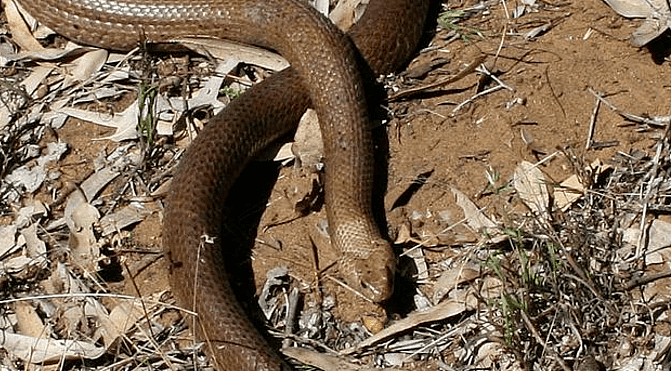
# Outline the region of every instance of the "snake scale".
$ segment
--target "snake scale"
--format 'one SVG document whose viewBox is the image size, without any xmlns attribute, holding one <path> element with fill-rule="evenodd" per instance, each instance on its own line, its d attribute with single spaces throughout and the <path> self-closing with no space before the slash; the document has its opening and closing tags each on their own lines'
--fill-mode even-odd
<svg viewBox="0 0 671 371">
<path fill-rule="evenodd" d="M 164 231 L 164 246 L 171 261 L 171 286 L 180 305 L 199 313 L 195 331 L 209 344 L 210 354 L 218 370 L 290 370 L 254 327 L 233 294 L 223 264 L 225 253 L 217 237 L 223 202 L 232 184 L 250 158 L 270 143 L 293 129 L 306 108 L 312 105 L 319 116 L 326 154 L 326 205 L 332 242 L 341 250 L 340 270 L 350 284 L 376 302 L 390 297 L 396 260 L 389 245 L 382 237 L 372 217 L 373 147 L 364 89 L 359 70 L 357 48 L 374 74 L 386 74 L 400 68 L 412 54 L 422 33 L 430 0 L 372 0 L 361 20 L 345 35 L 313 9 L 300 0 L 18 0 L 33 17 L 57 32 L 80 43 L 118 50 L 129 50 L 144 42 L 160 42 L 180 36 L 213 36 L 275 49 L 289 61 L 291 67 L 266 79 L 232 102 L 208 124 L 188 149 L 177 170 L 167 200 Z"/>
</svg>

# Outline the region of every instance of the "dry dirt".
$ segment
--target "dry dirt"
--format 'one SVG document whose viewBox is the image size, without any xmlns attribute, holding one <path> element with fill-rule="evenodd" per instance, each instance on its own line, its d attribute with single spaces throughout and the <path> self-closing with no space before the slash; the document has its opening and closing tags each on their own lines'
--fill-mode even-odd
<svg viewBox="0 0 671 371">
<path fill-rule="evenodd" d="M 577 171 L 562 153 L 570 153 L 590 164 L 595 159 L 608 160 L 618 152 L 628 153 L 635 148 L 649 153 L 661 131 L 628 122 L 603 104 L 596 115 L 592 149 L 585 149 L 597 99 L 592 91 L 602 95 L 620 110 L 642 116 L 670 115 L 671 90 L 665 40 L 656 41 L 650 48 L 634 48 L 628 38 L 640 22 L 621 18 L 601 1 L 550 1 L 517 19 L 511 19 L 500 2 L 487 2 L 487 10 L 457 23 L 456 31 L 441 29 L 426 40 L 422 52 L 408 65 L 409 72 L 432 66 L 424 76 L 393 80 L 404 88 L 421 86 L 458 74 L 476 61 L 483 60 L 485 67 L 507 87 L 479 96 L 475 95 L 497 85 L 496 81 L 474 72 L 438 89 L 388 104 L 390 119 L 376 129 L 380 139 L 380 166 L 388 171 L 383 205 L 390 236 L 393 241 L 404 227 L 417 239 L 432 246 L 424 252 L 432 270 L 430 277 L 439 276 L 440 262 L 461 254 L 460 247 L 478 241 L 478 233 L 457 225 L 463 217 L 450 188 L 459 189 L 501 226 L 512 227 L 528 211 L 518 200 L 508 184 L 518 163 L 545 160 L 540 167 L 553 182 L 560 182 Z M 242 251 L 242 258 L 253 266 L 253 282 L 257 292 L 264 283 L 266 270 L 285 264 L 309 304 L 328 296 L 335 299 L 334 315 L 345 321 L 360 321 L 362 312 L 379 319 L 380 309 L 369 306 L 326 276 L 338 277 L 336 269 L 328 268 L 337 256 L 318 227 L 325 218 L 324 209 L 299 218 L 294 205 L 309 191 L 315 176 L 293 168 L 258 162 L 248 169 L 233 197 L 236 201 L 230 240 L 247 247 L 253 241 L 252 253 Z M 73 147 L 60 166 L 66 179 L 76 181 L 92 168 L 92 160 L 100 151 L 108 152 L 115 144 L 106 141 L 90 142 L 104 133 L 93 125 L 72 119 L 56 135 Z M 161 212 L 156 212 L 132 229 L 132 241 L 116 252 L 132 266 L 161 248 Z M 150 261 L 133 279 L 110 285 L 112 292 L 144 296 L 168 289 L 166 260 L 151 255 Z M 399 288 L 385 312 L 394 320 L 410 313 L 417 290 L 431 297 L 432 281 L 416 285 L 411 263 L 404 257 L 399 268 Z M 240 264 L 242 271 L 233 273 L 233 279 L 244 293 L 243 301 L 255 307 L 246 264 Z M 439 369 L 435 359 L 407 365 L 413 369 Z M 523 37 L 528 31 L 542 25 L 550 25 L 546 32 L 528 40 Z M 467 9 L 476 3 L 469 1 L 444 3 L 449 9 Z M 414 245 L 410 243 L 396 245 L 398 254 Z M 509 11 L 518 3 L 507 2 Z M 445 227 L 457 224 L 451 231 Z"/>
</svg>

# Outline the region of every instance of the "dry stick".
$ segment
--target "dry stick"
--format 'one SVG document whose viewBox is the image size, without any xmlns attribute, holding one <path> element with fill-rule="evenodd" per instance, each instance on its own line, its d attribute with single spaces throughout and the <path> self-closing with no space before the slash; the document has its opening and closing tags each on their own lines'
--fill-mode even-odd
<svg viewBox="0 0 671 371">
<path fill-rule="evenodd" d="M 361 293 L 344 282 L 330 275 L 327 274 L 323 276 L 331 280 L 335 283 L 350 291 L 362 299 L 371 303 L 374 303 L 371 299 Z"/>
<path fill-rule="evenodd" d="M 146 306 L 145 300 L 142 299 L 142 294 L 139 288 L 131 271 L 126 263 L 124 263 L 123 266 L 126 271 L 135 291 L 140 298 L 140 303 L 144 312 L 144 316 L 147 322 L 149 335 L 145 332 L 146 331 L 139 326 L 137 327 L 147 338 L 161 358 L 168 368 L 172 370 L 175 369 L 175 365 L 171 362 L 170 358 L 166 354 L 161 348 L 156 339 L 151 322 L 149 311 Z"/>
<path fill-rule="evenodd" d="M 134 277 L 125 261 L 122 265 L 128 276 L 137 295 L 141 298 L 142 294 L 136 282 Z M 144 300 L 140 300 L 141 305 L 143 309 L 144 314 L 146 318 L 151 341 L 154 342 L 155 336 L 151 325 L 150 320 L 149 312 L 145 304 Z"/>
<path fill-rule="evenodd" d="M 504 13 L 508 21 L 510 21 L 510 12 L 508 10 L 507 5 L 505 0 L 501 0 L 501 3 L 504 10 Z"/>
<path fill-rule="evenodd" d="M 563 106 L 559 100 L 558 97 L 555 92 L 552 84 L 550 80 L 548 71 L 549 67 L 550 66 L 546 67 L 544 72 L 548 85 L 548 86 L 553 97 L 553 98 L 559 107 L 562 112 L 564 119 L 567 119 L 567 115 L 565 110 Z"/>
<path fill-rule="evenodd" d="M 636 277 L 630 280 L 626 283 L 621 286 L 622 289 L 626 291 L 630 290 L 638 286 L 641 286 L 654 281 L 662 278 L 671 277 L 671 271 L 664 271 L 666 272 L 661 272 L 650 274 L 645 275 L 640 277 Z"/>
<path fill-rule="evenodd" d="M 536 340 L 538 342 L 544 347 L 560 365 L 564 371 L 571 371 L 571 369 L 566 365 L 561 357 L 556 353 L 552 347 L 548 347 L 546 343 L 540 336 L 535 327 L 531 322 L 525 312 L 521 310 L 520 313 L 528 329 L 529 329 Z"/>
<path fill-rule="evenodd" d="M 508 86 L 501 81 L 495 76 L 488 71 L 483 63 L 474 70 L 480 73 L 487 75 L 499 84 L 497 85 L 474 95 L 470 98 L 464 101 L 458 105 L 452 110 L 452 114 L 456 114 L 462 107 L 480 97 L 504 88 L 512 91 L 516 91 L 514 89 Z"/>
<path fill-rule="evenodd" d="M 594 108 L 591 115 L 586 143 L 585 150 L 589 150 L 592 146 L 592 142 L 595 130 L 596 119 L 600 105 L 601 100 L 597 99 L 595 102 Z"/>
<path fill-rule="evenodd" d="M 482 64 L 476 68 L 475 71 L 488 76 L 490 78 L 499 84 L 500 87 L 507 89 L 513 92 L 515 91 L 515 89 L 507 85 L 500 80 L 497 76 L 490 72 L 484 64 Z"/>
<path fill-rule="evenodd" d="M 479 65 L 483 63 L 486 58 L 486 55 L 479 55 L 478 57 L 462 70 L 455 75 L 440 80 L 429 84 L 404 90 L 400 91 L 389 96 L 388 101 L 392 102 L 418 94 L 422 93 L 431 92 L 431 89 L 450 84 L 457 81 L 474 72 Z"/>
<path fill-rule="evenodd" d="M 659 166 L 660 160 L 664 146 L 664 141 L 659 140 L 656 145 L 656 152 L 653 160 L 653 166 L 649 173 L 651 177 L 646 188 L 643 200 L 643 208 L 640 225 L 639 238 L 637 242 L 636 254 L 632 259 L 637 259 L 641 257 L 643 245 L 647 239 L 646 217 L 649 203 L 653 193 L 653 187 L 658 187 L 653 180 L 657 175 L 659 171 Z M 664 138 L 668 137 L 670 125 L 668 123 L 665 131 Z"/>
<path fill-rule="evenodd" d="M 614 112 L 619 115 L 623 118 L 632 122 L 646 125 L 659 128 L 666 127 L 668 123 L 671 118 L 671 116 L 663 117 L 655 117 L 651 118 L 643 117 L 622 111 L 603 97 L 601 96 L 591 88 L 588 87 L 587 90 L 595 96 L 599 100 L 608 107 Z"/>
</svg>

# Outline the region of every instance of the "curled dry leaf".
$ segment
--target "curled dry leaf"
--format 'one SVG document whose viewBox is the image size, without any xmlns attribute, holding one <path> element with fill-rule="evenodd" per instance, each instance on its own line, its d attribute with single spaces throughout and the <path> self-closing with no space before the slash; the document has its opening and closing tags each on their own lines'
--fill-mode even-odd
<svg viewBox="0 0 671 371">
<path fill-rule="evenodd" d="M 485 238 L 494 242 L 505 239 L 505 236 L 500 231 L 496 223 L 495 223 L 485 215 L 483 211 L 478 208 L 476 204 L 471 201 L 465 194 L 455 188 L 451 187 L 450 189 L 455 196 L 457 205 L 462 208 L 464 214 L 465 224 L 473 230 L 484 236 Z"/>
<path fill-rule="evenodd" d="M 100 215 L 97 209 L 88 202 L 81 190 L 77 189 L 69 195 L 65 210 L 65 216 L 66 222 L 70 231 L 70 242 L 71 256 L 73 263 L 91 273 L 97 271 L 97 262 L 100 257 L 100 250 L 93 230 L 94 224 L 99 220 Z"/>
<path fill-rule="evenodd" d="M 25 301 L 17 301 L 14 306 L 14 311 L 17 317 L 18 331 L 24 335 L 39 338 L 50 338 L 50 329 L 43 323 L 34 307 Z"/>
<path fill-rule="evenodd" d="M 98 335 L 102 337 L 103 342 L 107 348 L 111 347 L 114 342 L 123 337 L 131 328 L 137 324 L 140 319 L 144 317 L 144 312 L 141 303 L 137 302 L 123 301 L 116 305 L 108 315 L 102 306 L 96 307 L 96 313 L 100 326 L 97 331 Z"/>
<path fill-rule="evenodd" d="M 91 343 L 83 341 L 63 340 L 39 338 L 12 333 L 5 331 L 0 331 L 0 335 L 4 341 L 0 345 L 7 353 L 16 357 L 25 362 L 29 362 L 33 364 L 37 364 L 57 362 L 65 360 L 97 359 L 105 353 L 105 348 L 95 346 Z"/>
<path fill-rule="evenodd" d="M 442 273 L 437 280 L 433 287 L 434 294 L 432 299 L 434 303 L 440 302 L 452 289 L 456 289 L 459 284 L 471 281 L 481 276 L 481 269 L 480 265 L 473 263 L 467 262 L 464 264 L 460 264 Z"/>
<path fill-rule="evenodd" d="M 517 167 L 515 171 L 513 185 L 523 203 L 536 215 L 543 218 L 549 217 L 550 195 L 548 189 L 548 182 L 542 171 L 536 166 L 530 162 L 522 161 Z"/>
</svg>

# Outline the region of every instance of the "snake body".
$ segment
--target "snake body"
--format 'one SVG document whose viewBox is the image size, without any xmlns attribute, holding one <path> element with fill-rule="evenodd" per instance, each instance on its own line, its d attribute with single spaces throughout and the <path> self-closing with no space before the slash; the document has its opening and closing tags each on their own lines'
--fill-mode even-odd
<svg viewBox="0 0 671 371">
<path fill-rule="evenodd" d="M 221 207 L 231 186 L 249 159 L 270 143 L 293 129 L 307 106 L 315 107 L 320 120 L 326 155 L 326 204 L 332 242 L 341 250 L 340 270 L 350 284 L 375 301 L 382 301 L 390 296 L 395 260 L 389 245 L 381 236 L 372 216 L 373 147 L 364 91 L 357 65 L 357 52 L 350 40 L 322 16 L 299 0 L 19 0 L 22 6 L 37 19 L 57 32 L 78 42 L 118 50 L 128 50 L 143 42 L 159 42 L 179 36 L 213 36 L 273 48 L 290 61 L 291 67 L 268 78 L 231 103 L 205 128 L 188 149 L 176 172 L 167 200 L 164 231 L 164 246 L 171 260 L 171 285 L 180 305 L 200 314 L 194 330 L 208 343 L 212 358 L 218 370 L 290 370 L 254 327 L 233 294 L 223 264 L 225 258 L 221 241 L 216 238 L 223 211 Z M 350 30 L 349 35 L 375 74 L 385 74 L 397 69 L 411 56 L 422 33 L 429 0 L 372 0 L 361 21 Z"/>
</svg>

